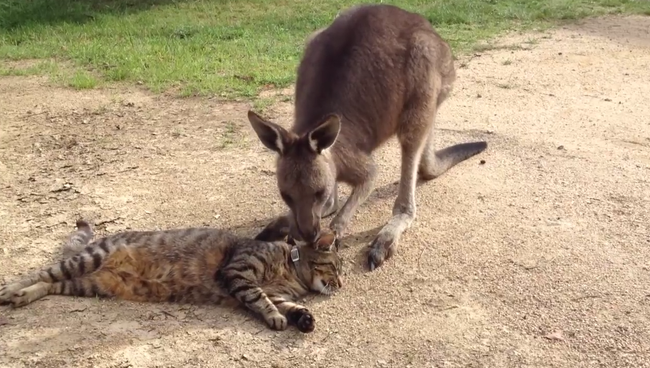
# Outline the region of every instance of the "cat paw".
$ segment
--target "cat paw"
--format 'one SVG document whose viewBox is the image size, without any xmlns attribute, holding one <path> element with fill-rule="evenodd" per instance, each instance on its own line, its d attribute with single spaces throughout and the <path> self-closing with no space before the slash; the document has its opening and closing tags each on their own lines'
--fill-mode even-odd
<svg viewBox="0 0 650 368">
<path fill-rule="evenodd" d="M 282 331 L 286 329 L 287 327 L 287 321 L 286 317 L 276 312 L 277 313 L 267 318 L 267 322 L 270 328 L 277 331 Z"/>
<path fill-rule="evenodd" d="M 368 266 L 371 272 L 372 271 L 379 267 L 394 254 L 396 245 L 395 237 L 389 232 L 380 232 L 370 245 L 368 255 Z"/>
<path fill-rule="evenodd" d="M 315 330 L 315 319 L 311 313 L 307 310 L 305 309 L 301 316 L 299 318 L 296 324 L 296 325 L 299 330 L 300 331 L 304 333 L 309 333 Z"/>
<path fill-rule="evenodd" d="M 29 297 L 28 293 L 25 290 L 21 290 L 17 292 L 11 297 L 11 301 L 12 307 L 17 308 L 24 306 L 31 303 L 32 300 Z"/>
<path fill-rule="evenodd" d="M 1 288 L 0 289 L 0 304 L 3 304 L 1 305 L 12 303 L 12 297 L 21 289 L 19 284 L 17 283 L 13 283 L 15 284 L 10 284 L 6 285 Z"/>
</svg>

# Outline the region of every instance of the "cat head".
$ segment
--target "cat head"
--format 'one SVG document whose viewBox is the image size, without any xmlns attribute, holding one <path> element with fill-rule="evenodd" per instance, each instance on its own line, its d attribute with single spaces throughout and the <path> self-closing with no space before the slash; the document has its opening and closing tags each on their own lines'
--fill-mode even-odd
<svg viewBox="0 0 650 368">
<path fill-rule="evenodd" d="M 329 296 L 342 287 L 342 261 L 337 252 L 336 236 L 330 231 L 324 229 L 316 240 L 312 243 L 307 243 L 299 242 L 298 246 L 300 259 L 298 260 L 297 265 L 308 287 L 312 290 Z"/>
</svg>

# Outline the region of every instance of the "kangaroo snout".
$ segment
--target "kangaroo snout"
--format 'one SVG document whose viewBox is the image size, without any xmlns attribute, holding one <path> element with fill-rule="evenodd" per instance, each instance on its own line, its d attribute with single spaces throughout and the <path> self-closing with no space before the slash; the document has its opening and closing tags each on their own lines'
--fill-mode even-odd
<svg viewBox="0 0 650 368">
<path fill-rule="evenodd" d="M 313 216 L 309 216 L 309 218 L 305 218 L 297 214 L 295 224 L 296 222 L 297 231 L 303 241 L 310 242 L 315 242 L 317 238 L 320 233 L 320 226 L 319 219 Z"/>
</svg>

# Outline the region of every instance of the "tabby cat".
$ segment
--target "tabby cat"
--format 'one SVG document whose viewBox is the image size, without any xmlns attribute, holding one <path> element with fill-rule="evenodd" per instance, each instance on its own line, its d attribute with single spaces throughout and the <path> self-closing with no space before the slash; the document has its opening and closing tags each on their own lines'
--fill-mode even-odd
<svg viewBox="0 0 650 368">
<path fill-rule="evenodd" d="M 266 242 L 238 237 L 228 232 L 212 228 L 194 228 L 159 231 L 131 231 L 114 234 L 88 244 L 94 235 L 90 225 L 85 220 L 77 220 L 77 230 L 69 237 L 64 254 L 70 255 L 58 263 L 0 288 L 0 304 L 11 304 L 15 307 L 21 307 L 50 294 L 92 297 L 113 297 L 132 301 L 153 302 L 206 303 L 235 306 L 242 305 L 260 315 L 273 330 L 285 330 L 290 323 L 306 334 L 314 330 L 315 320 L 308 308 L 293 302 L 312 291 L 329 295 L 342 286 L 341 277 L 341 261 L 334 246 L 335 238 L 334 233 L 325 233 L 312 244 L 292 245 L 282 241 Z"/>
</svg>

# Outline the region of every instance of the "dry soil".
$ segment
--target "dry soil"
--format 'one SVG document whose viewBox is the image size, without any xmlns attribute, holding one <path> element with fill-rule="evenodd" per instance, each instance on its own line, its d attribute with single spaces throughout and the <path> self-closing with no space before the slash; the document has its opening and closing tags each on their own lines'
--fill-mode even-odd
<svg viewBox="0 0 650 368">
<path fill-rule="evenodd" d="M 344 289 L 332 298 L 313 297 L 306 301 L 318 320 L 315 333 L 304 335 L 294 329 L 275 333 L 250 315 L 222 308 L 148 304 L 51 296 L 20 309 L 0 308 L 0 367 L 594 367 L 649 367 L 650 357 L 650 17 L 598 18 L 544 33 L 512 34 L 458 62 L 459 76 L 454 93 L 438 113 L 439 146 L 482 138 L 489 142 L 488 150 L 417 189 L 418 219 L 402 238 L 396 257 L 371 274 L 360 261 L 363 248 L 390 216 L 398 179 L 399 153 L 394 141 L 375 154 L 382 170 L 377 190 L 360 209 L 345 240 L 346 275 Z M 257 141 L 245 118 L 249 103 L 225 104 L 209 99 L 175 99 L 121 86 L 81 92 L 55 87 L 42 78 L 5 77 L 0 79 L 0 275 L 6 281 L 58 259 L 60 245 L 79 215 L 94 220 L 100 235 L 127 229 L 147 229 L 211 225 L 251 236 L 283 209 L 274 182 L 274 156 Z M 283 98 L 264 113 L 286 126 L 291 122 L 290 89 Z"/>
</svg>

